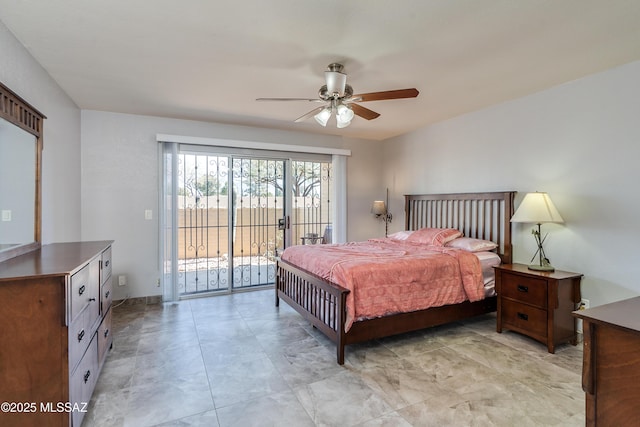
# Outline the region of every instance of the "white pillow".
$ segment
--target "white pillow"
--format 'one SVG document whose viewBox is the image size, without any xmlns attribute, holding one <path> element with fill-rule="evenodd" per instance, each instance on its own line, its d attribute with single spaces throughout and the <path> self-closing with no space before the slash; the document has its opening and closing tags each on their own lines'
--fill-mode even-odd
<svg viewBox="0 0 640 427">
<path fill-rule="evenodd" d="M 471 252 L 490 251 L 498 247 L 497 243 L 491 241 L 466 237 L 460 237 L 446 243 L 445 246 L 464 250 Z"/>
<path fill-rule="evenodd" d="M 402 231 L 394 233 L 387 237 L 396 240 L 405 240 L 414 232 L 410 230 L 406 230 L 408 231 Z"/>
</svg>

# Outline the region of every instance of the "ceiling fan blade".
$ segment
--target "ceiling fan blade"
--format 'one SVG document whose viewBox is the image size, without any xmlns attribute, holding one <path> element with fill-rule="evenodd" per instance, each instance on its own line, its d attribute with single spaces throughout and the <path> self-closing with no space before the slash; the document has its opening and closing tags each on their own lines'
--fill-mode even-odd
<svg viewBox="0 0 640 427">
<path fill-rule="evenodd" d="M 398 99 L 409 98 L 413 98 L 418 96 L 419 92 L 416 88 L 409 88 L 411 89 L 406 89 L 386 91 L 369 93 L 353 95 L 350 101 L 359 102 L 376 101 L 383 100 Z"/>
<path fill-rule="evenodd" d="M 296 123 L 303 121 L 309 118 L 314 116 L 325 108 L 325 106 L 321 106 L 314 109 L 300 117 L 295 120 Z"/>
<path fill-rule="evenodd" d="M 325 102 L 324 100 L 316 98 L 315 99 L 303 98 L 257 98 L 256 101 L 298 101 L 319 102 Z"/>
<path fill-rule="evenodd" d="M 354 103 L 350 104 L 349 105 L 352 109 L 354 113 L 355 114 L 365 119 L 370 120 L 374 119 L 380 116 L 380 114 L 376 112 L 366 108 Z"/>
</svg>

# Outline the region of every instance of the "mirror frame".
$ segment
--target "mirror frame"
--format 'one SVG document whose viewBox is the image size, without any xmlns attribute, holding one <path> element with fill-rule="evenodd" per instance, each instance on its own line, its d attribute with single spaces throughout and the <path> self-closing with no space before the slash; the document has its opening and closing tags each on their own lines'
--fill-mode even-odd
<svg viewBox="0 0 640 427">
<path fill-rule="evenodd" d="M 43 134 L 43 122 L 46 117 L 23 99 L 0 82 L 0 117 L 6 120 L 10 123 L 28 132 L 36 137 L 35 171 L 36 169 L 34 204 L 35 219 L 34 224 L 34 238 L 33 242 L 28 243 L 10 248 L 0 252 L 0 262 L 32 251 L 38 250 L 41 246 L 41 199 Z"/>
</svg>

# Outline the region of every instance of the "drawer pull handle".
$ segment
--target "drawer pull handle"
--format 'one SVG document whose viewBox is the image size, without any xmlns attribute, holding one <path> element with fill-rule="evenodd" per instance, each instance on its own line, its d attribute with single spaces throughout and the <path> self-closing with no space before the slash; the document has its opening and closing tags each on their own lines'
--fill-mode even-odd
<svg viewBox="0 0 640 427">
<path fill-rule="evenodd" d="M 105 263 L 105 268 L 108 268 L 110 263 L 110 262 L 108 259 Z"/>
<path fill-rule="evenodd" d="M 78 293 L 79 291 L 79 295 L 82 295 L 85 291 L 85 285 L 83 285 L 79 288 Z"/>
<path fill-rule="evenodd" d="M 520 292 L 524 292 L 524 293 L 528 292 L 528 286 L 519 285 L 518 284 L 517 289 Z"/>
<path fill-rule="evenodd" d="M 105 299 L 109 298 L 110 292 L 111 291 L 107 291 L 105 294 Z"/>
<path fill-rule="evenodd" d="M 84 383 L 87 383 L 91 374 L 90 370 L 89 370 L 85 373 L 84 378 Z"/>
<path fill-rule="evenodd" d="M 78 332 L 77 340 L 78 338 L 78 342 L 82 341 L 82 338 L 83 340 L 85 334 L 85 330 L 83 329 L 79 334 Z"/>
<path fill-rule="evenodd" d="M 89 302 L 96 301 L 96 298 L 89 298 Z"/>
<path fill-rule="evenodd" d="M 528 321 L 528 315 L 523 313 L 518 312 L 517 315 L 518 318 L 523 320 Z"/>
<path fill-rule="evenodd" d="M 104 338 L 107 338 L 109 334 L 110 330 L 108 329 L 107 328 L 104 332 Z"/>
</svg>

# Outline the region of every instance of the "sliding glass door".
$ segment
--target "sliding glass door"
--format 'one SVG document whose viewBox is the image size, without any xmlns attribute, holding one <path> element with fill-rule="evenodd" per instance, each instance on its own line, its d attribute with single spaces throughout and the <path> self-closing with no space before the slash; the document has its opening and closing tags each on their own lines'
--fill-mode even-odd
<svg viewBox="0 0 640 427">
<path fill-rule="evenodd" d="M 251 156 L 209 152 L 187 146 L 164 151 L 163 209 L 163 284 L 165 300 L 182 298 L 218 292 L 228 292 L 274 284 L 275 278 L 276 255 L 290 244 L 330 243 L 331 239 L 332 223 L 330 196 L 332 190 L 331 161 L 278 159 L 268 156 Z"/>
<path fill-rule="evenodd" d="M 275 263 L 277 251 L 284 247 L 285 228 L 279 227 L 279 220 L 285 216 L 285 195 L 284 191 L 285 171 L 285 161 L 253 158 L 233 158 L 232 177 L 233 181 L 231 214 L 233 223 L 230 250 L 233 255 L 232 285 L 235 289 L 272 284 L 275 280 Z"/>
</svg>

